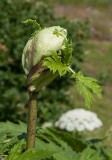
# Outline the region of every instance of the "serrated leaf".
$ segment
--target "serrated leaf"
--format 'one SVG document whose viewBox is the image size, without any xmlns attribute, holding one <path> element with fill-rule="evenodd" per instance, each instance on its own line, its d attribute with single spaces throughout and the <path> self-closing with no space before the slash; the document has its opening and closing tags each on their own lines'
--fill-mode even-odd
<svg viewBox="0 0 112 160">
<path fill-rule="evenodd" d="M 58 37 L 60 36 L 64 36 L 63 35 L 61 32 L 65 29 L 61 30 L 55 29 L 53 33 L 54 34 Z"/>
<path fill-rule="evenodd" d="M 18 138 L 16 137 L 12 138 L 9 139 L 7 137 L 6 140 L 0 144 L 0 155 L 2 155 L 6 152 L 7 154 L 13 146 L 18 142 Z M 4 134 L 5 134 L 5 133 L 4 132 Z"/>
<path fill-rule="evenodd" d="M 36 20 L 28 19 L 27 20 L 20 22 L 27 25 L 29 24 L 34 25 L 40 30 L 41 28 L 40 24 L 39 23 L 38 24 Z"/>
<path fill-rule="evenodd" d="M 2 130 L 2 132 L 7 134 L 11 136 L 16 136 L 24 132 L 26 132 L 26 124 L 20 121 L 19 122 L 18 124 L 13 123 L 9 121 L 5 122 L 1 122 L 0 125 L 0 129 L 1 127 L 0 133 Z"/>
<path fill-rule="evenodd" d="M 54 151 L 48 149 L 44 150 L 32 149 L 30 149 L 28 150 L 20 155 L 21 156 L 19 156 L 14 160 L 38 160 L 36 159 L 41 160 L 45 158 L 45 159 L 48 158 L 49 158 L 54 154 L 58 152 L 56 150 L 52 150 Z"/>
<path fill-rule="evenodd" d="M 109 147 L 108 149 L 105 149 L 105 153 L 108 160 L 112 160 L 112 151 Z"/>
<path fill-rule="evenodd" d="M 19 154 L 21 154 L 22 151 L 25 144 L 25 140 L 22 140 L 14 146 L 11 150 L 9 156 L 7 156 L 5 160 L 16 160 Z"/>
<path fill-rule="evenodd" d="M 67 132 L 61 131 L 50 129 L 48 129 L 50 135 L 52 135 L 56 137 L 57 137 L 57 139 L 59 142 L 63 147 L 64 149 L 64 142 L 66 144 L 65 147 L 68 146 L 68 149 L 70 146 L 71 149 L 77 152 L 81 152 L 82 150 L 86 148 L 86 144 L 83 143 L 85 142 L 83 142 L 79 139 L 73 136 Z M 49 137 L 51 138 L 52 136 Z"/>
<path fill-rule="evenodd" d="M 93 149 L 88 147 L 84 150 L 83 151 L 80 155 L 79 160 L 106 160 L 106 158 L 104 154 L 101 153 L 103 152 L 99 149 L 95 150 L 97 149 Z"/>
<path fill-rule="evenodd" d="M 65 151 L 67 152 L 64 151 L 62 152 L 60 152 L 53 155 L 53 158 L 56 160 L 79 160 L 79 157 L 77 153 L 72 151 Z"/>
<path fill-rule="evenodd" d="M 49 51 L 51 52 L 51 57 L 49 57 L 45 58 L 45 60 L 43 64 L 45 66 L 55 73 L 57 71 L 58 72 L 60 76 L 62 76 L 66 74 L 68 70 L 68 66 L 66 64 L 62 63 L 61 58 L 56 52 L 52 50 L 53 51 Z"/>
<path fill-rule="evenodd" d="M 81 73 L 83 72 L 78 72 L 76 78 L 76 83 L 79 93 L 84 97 L 86 106 L 89 107 L 90 107 L 90 106 L 93 102 L 94 99 L 93 94 L 97 94 L 97 96 L 101 98 L 102 96 L 102 90 L 98 83 L 96 79 L 90 77 L 86 77 Z"/>
<path fill-rule="evenodd" d="M 72 46 L 72 42 L 69 42 L 69 41 L 65 39 L 63 42 L 64 47 L 65 46 L 63 50 L 62 49 L 62 54 L 63 62 L 68 65 L 71 63 L 72 57 L 72 53 L 73 49 Z"/>
</svg>

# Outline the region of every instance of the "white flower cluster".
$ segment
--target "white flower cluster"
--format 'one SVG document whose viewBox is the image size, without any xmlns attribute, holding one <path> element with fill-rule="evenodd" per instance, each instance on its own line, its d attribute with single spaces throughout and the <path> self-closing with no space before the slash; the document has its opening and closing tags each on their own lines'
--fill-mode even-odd
<svg viewBox="0 0 112 160">
<path fill-rule="evenodd" d="M 75 130 L 78 131 L 88 130 L 91 131 L 102 126 L 103 125 L 101 120 L 97 117 L 96 113 L 83 109 L 73 109 L 75 110 L 71 110 L 62 115 L 59 120 L 55 123 L 55 126 L 63 130 L 65 129 L 66 130 L 70 132 L 75 131 Z"/>
</svg>

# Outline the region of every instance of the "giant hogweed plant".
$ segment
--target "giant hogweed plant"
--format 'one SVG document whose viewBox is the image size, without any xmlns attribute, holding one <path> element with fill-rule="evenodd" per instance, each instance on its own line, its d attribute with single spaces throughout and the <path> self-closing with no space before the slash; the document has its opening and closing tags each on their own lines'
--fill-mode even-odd
<svg viewBox="0 0 112 160">
<path fill-rule="evenodd" d="M 37 98 L 36 96 L 43 86 L 45 86 L 52 82 L 56 77 L 60 76 L 66 76 L 73 79 L 79 92 L 83 97 L 85 101 L 85 105 L 89 108 L 94 99 L 94 94 L 98 94 L 96 95 L 101 98 L 102 94 L 102 90 L 98 83 L 96 79 L 89 77 L 85 77 L 81 71 L 77 73 L 77 72 L 72 69 L 70 65 L 72 60 L 72 50 L 73 52 L 72 43 L 67 37 L 67 30 L 59 26 L 55 26 L 46 28 L 42 28 L 35 20 L 28 19 L 30 20 L 23 21 L 24 24 L 32 24 L 37 26 L 37 30 L 33 33 L 31 37 L 28 41 L 24 49 L 22 57 L 22 65 L 26 75 L 27 75 L 27 84 L 29 95 L 28 119 L 27 128 L 27 149 L 34 147 L 35 147 L 35 136 L 36 130 L 37 108 Z"/>
</svg>

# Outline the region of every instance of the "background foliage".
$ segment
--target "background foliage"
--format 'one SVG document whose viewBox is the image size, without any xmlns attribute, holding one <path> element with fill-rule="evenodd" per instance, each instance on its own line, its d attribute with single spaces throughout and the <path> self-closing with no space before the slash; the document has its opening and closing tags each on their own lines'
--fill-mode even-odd
<svg viewBox="0 0 112 160">
<path fill-rule="evenodd" d="M 89 34 L 88 21 L 84 22 L 78 21 L 69 22 L 65 17 L 59 18 L 55 17 L 54 14 L 53 8 L 46 5 L 47 4 L 36 3 L 32 1 L 30 2 L 23 1 L 15 0 L 7 1 L 0 1 L 0 11 L 1 9 L 0 16 L 1 17 L 0 24 L 1 27 L 0 32 L 0 53 L 1 51 L 0 57 L 1 61 L 0 66 L 0 120 L 2 121 L 7 119 L 13 121 L 18 121 L 19 119 L 25 121 L 26 119 L 27 98 L 26 89 L 27 91 L 26 84 L 26 77 L 22 69 L 21 64 L 21 57 L 23 49 L 27 41 L 30 37 L 32 32 L 35 30 L 34 26 L 25 26 L 20 22 L 29 18 L 36 19 L 39 24 L 44 27 L 46 26 L 59 25 L 68 29 L 68 37 L 72 37 L 73 43 L 74 52 L 73 54 L 74 58 L 72 64 L 73 68 L 78 69 L 77 61 L 83 61 L 83 47 L 85 40 L 89 38 Z M 72 84 L 72 81 L 62 78 L 56 80 L 49 86 L 41 91 L 39 95 L 39 100 L 38 105 L 39 109 L 38 114 L 39 115 L 38 119 L 41 123 L 44 121 L 55 120 L 61 113 L 65 111 L 69 108 L 73 108 L 73 105 L 68 95 L 67 91 L 68 87 Z"/>
</svg>

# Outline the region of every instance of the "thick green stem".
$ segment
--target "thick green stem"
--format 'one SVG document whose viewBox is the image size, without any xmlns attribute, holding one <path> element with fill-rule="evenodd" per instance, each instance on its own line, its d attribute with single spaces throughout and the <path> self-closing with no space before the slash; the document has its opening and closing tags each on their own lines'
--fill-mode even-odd
<svg viewBox="0 0 112 160">
<path fill-rule="evenodd" d="M 38 94 L 34 93 L 29 93 L 29 102 L 28 111 L 28 115 L 27 130 L 27 149 L 32 148 L 36 147 L 35 146 L 35 142 L 36 130 L 36 126 L 37 112 L 37 106 L 36 95 Z"/>
</svg>

